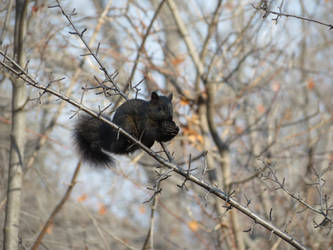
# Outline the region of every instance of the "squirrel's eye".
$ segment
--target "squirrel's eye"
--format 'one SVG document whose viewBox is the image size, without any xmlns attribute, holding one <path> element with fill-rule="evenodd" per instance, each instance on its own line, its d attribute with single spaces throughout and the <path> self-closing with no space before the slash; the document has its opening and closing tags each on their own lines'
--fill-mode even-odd
<svg viewBox="0 0 333 250">
<path fill-rule="evenodd" d="M 163 109 L 160 107 L 158 107 L 158 111 L 161 111 Z"/>
</svg>

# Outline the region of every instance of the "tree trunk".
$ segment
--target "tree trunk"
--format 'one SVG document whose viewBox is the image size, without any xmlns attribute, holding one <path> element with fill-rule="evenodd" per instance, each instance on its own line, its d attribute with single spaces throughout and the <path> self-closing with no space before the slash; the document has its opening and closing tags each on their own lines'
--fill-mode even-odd
<svg viewBox="0 0 333 250">
<path fill-rule="evenodd" d="M 12 93 L 12 119 L 10 152 L 8 182 L 7 196 L 6 211 L 4 233 L 4 250 L 14 250 L 18 249 L 19 239 L 19 232 L 20 210 L 23 167 L 25 136 L 25 115 L 24 106 L 26 102 L 26 94 L 25 85 L 22 80 L 13 78 L 12 83 L 13 88 Z M 23 66 L 25 59 L 23 48 L 24 38 L 26 31 L 26 22 L 25 18 L 26 14 L 27 1 L 21 0 L 17 0 L 16 3 L 15 29 L 14 38 L 14 56 L 18 64 Z"/>
</svg>

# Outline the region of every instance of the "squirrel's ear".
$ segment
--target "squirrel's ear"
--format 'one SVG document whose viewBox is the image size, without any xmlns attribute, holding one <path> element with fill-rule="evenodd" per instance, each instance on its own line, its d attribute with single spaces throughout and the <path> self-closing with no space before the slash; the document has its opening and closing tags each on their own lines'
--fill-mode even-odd
<svg viewBox="0 0 333 250">
<path fill-rule="evenodd" d="M 171 101 L 172 101 L 173 95 L 172 93 L 168 95 L 168 99 Z"/>
<path fill-rule="evenodd" d="M 151 95 L 151 101 L 154 101 L 152 102 L 158 101 L 159 97 L 157 93 L 154 91 L 153 91 Z"/>
</svg>

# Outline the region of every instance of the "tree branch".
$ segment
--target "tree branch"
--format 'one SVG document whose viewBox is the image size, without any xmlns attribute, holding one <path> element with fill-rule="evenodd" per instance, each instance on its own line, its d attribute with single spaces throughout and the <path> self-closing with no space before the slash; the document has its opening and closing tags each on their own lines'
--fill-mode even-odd
<svg viewBox="0 0 333 250">
<path fill-rule="evenodd" d="M 296 18 L 304 21 L 313 22 L 322 25 L 327 26 L 331 31 L 333 28 L 333 24 L 330 24 L 319 21 L 314 19 L 298 16 L 293 14 L 283 13 L 281 11 L 281 6 L 280 8 L 280 12 L 271 11 L 267 5 L 268 4 L 263 4 L 259 6 L 256 7 L 253 3 L 252 6 L 252 7 L 257 10 L 261 10 L 265 11 L 263 18 L 266 18 L 269 14 L 273 14 L 277 17 L 273 19 L 274 21 L 275 19 L 276 23 L 281 16 L 288 17 L 286 18 L 291 17 Z"/>
<path fill-rule="evenodd" d="M 44 225 L 38 236 L 31 249 L 33 250 L 37 250 L 40 245 L 43 238 L 46 233 L 48 228 L 53 222 L 55 217 L 62 208 L 65 203 L 68 199 L 76 182 L 77 177 L 79 173 L 81 166 L 81 161 L 79 161 L 74 172 L 72 177 L 71 182 L 68 187 L 63 197 L 50 215 L 48 219 Z"/>
</svg>

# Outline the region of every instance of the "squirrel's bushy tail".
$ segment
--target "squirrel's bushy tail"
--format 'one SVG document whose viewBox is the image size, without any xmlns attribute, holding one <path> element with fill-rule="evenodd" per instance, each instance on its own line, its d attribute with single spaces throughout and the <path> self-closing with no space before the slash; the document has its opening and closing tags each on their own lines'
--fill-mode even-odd
<svg viewBox="0 0 333 250">
<path fill-rule="evenodd" d="M 110 146 L 112 138 L 113 132 L 112 128 L 106 124 L 99 120 L 91 116 L 87 115 L 81 115 L 75 126 L 73 136 L 74 142 L 77 148 L 77 149 L 83 160 L 93 164 L 96 166 L 110 166 L 114 164 L 114 159 L 106 152 Z"/>
</svg>

